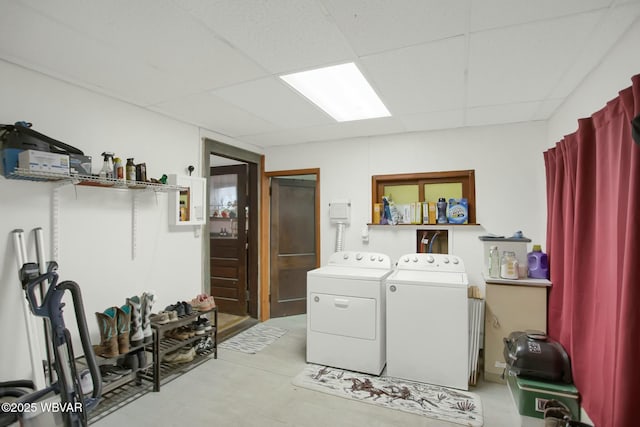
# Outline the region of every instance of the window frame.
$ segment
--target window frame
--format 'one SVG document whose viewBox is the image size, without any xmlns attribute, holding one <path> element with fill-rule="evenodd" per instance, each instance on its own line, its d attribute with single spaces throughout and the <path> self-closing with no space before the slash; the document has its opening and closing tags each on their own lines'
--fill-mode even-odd
<svg viewBox="0 0 640 427">
<path fill-rule="evenodd" d="M 374 205 L 381 202 L 385 185 L 418 185 L 419 189 L 418 194 L 420 202 L 424 202 L 424 185 L 428 184 L 449 183 L 460 183 L 462 186 L 462 193 L 468 202 L 468 225 L 476 225 L 475 170 L 459 170 L 457 171 L 448 171 L 400 174 L 380 175 L 373 175 L 371 190 L 372 192 L 371 219 L 374 215 Z"/>
</svg>

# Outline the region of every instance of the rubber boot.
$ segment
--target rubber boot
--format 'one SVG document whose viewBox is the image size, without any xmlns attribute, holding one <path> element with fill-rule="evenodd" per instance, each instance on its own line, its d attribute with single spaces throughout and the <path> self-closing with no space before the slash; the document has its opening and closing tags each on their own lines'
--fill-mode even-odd
<svg viewBox="0 0 640 427">
<path fill-rule="evenodd" d="M 98 323 L 100 332 L 100 337 L 101 341 L 99 345 L 94 345 L 93 347 L 96 355 L 106 358 L 112 358 L 119 355 L 118 348 L 118 344 L 116 324 L 116 307 L 110 307 L 103 313 L 95 312 Z"/>
<path fill-rule="evenodd" d="M 142 309 L 141 308 L 142 316 L 143 343 L 147 344 L 152 342 L 152 332 L 150 318 L 153 305 L 155 301 L 155 297 L 154 292 L 150 291 L 143 294 L 141 299 Z"/>
<path fill-rule="evenodd" d="M 133 347 L 142 345 L 144 336 L 143 335 L 142 323 L 141 306 L 141 301 L 138 296 L 134 296 L 126 299 L 127 303 L 131 308 L 131 312 L 130 316 L 131 320 L 130 331 L 130 342 Z"/>
<path fill-rule="evenodd" d="M 119 308 L 116 308 L 117 312 L 116 313 L 117 337 L 119 354 L 125 354 L 129 352 L 130 348 L 129 342 L 130 338 L 131 310 L 131 305 L 124 305 Z"/>
</svg>

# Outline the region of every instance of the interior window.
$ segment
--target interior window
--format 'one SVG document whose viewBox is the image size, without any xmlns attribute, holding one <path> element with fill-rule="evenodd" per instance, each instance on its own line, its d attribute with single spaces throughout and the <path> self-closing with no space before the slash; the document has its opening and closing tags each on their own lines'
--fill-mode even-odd
<svg viewBox="0 0 640 427">
<path fill-rule="evenodd" d="M 439 198 L 444 197 L 447 201 L 451 198 L 457 199 L 466 198 L 468 202 L 468 224 L 476 224 L 475 203 L 475 170 L 462 170 L 458 171 L 430 172 L 405 174 L 379 175 L 372 176 L 372 219 L 374 215 L 374 204 L 383 202 L 381 197 L 385 196 L 397 204 L 402 205 L 417 202 L 437 202 Z"/>
</svg>

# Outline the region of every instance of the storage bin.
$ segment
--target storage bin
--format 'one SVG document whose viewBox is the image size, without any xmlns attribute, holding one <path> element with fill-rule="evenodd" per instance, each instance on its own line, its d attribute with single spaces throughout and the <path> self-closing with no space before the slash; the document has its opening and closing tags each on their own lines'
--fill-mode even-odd
<svg viewBox="0 0 640 427">
<path fill-rule="evenodd" d="M 517 408 L 520 415 L 542 419 L 544 415 L 544 404 L 549 400 L 554 399 L 566 405 L 570 411 L 574 420 L 579 420 L 580 415 L 579 394 L 577 390 L 573 384 L 568 384 L 547 382 L 519 377 L 507 370 L 506 374 L 508 387 L 512 395 Z"/>
</svg>

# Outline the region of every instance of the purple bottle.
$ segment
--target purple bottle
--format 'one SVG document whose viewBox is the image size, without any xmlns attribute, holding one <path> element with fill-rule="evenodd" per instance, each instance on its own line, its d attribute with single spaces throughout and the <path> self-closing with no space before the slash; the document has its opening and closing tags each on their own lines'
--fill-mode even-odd
<svg viewBox="0 0 640 427">
<path fill-rule="evenodd" d="M 532 278 L 541 279 L 548 279 L 549 277 L 548 257 L 547 254 L 542 252 L 540 245 L 533 245 L 533 251 L 527 254 L 528 270 L 528 277 Z"/>
</svg>

